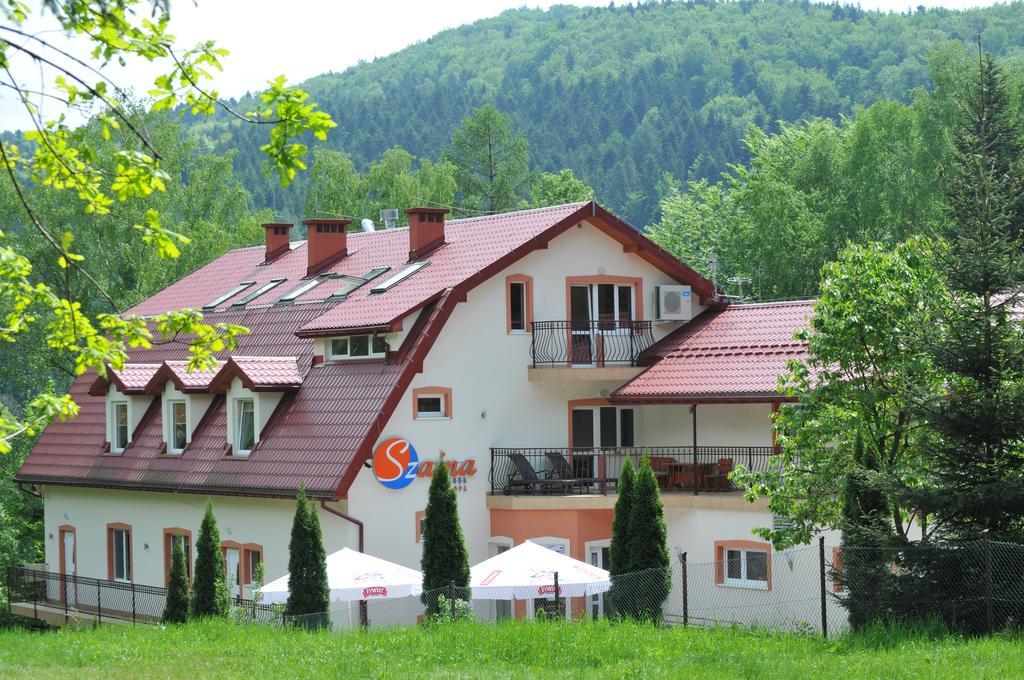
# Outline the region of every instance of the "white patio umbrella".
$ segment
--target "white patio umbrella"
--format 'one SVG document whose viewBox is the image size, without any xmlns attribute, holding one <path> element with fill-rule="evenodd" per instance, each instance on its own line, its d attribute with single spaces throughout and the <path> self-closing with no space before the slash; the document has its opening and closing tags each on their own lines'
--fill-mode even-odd
<svg viewBox="0 0 1024 680">
<path fill-rule="evenodd" d="M 558 573 L 559 597 L 575 597 L 592 595 L 607 591 L 611 584 L 609 572 L 559 553 L 532 542 L 527 541 L 480 563 L 471 568 L 471 586 L 473 599 L 529 599 L 554 595 L 554 574 Z"/>
<path fill-rule="evenodd" d="M 373 600 L 418 596 L 422 590 L 422 576 L 421 572 L 363 553 L 344 548 L 326 557 L 330 601 L 350 601 Z M 263 586 L 260 591 L 263 595 L 263 601 L 268 604 L 285 603 L 289 595 L 288 583 L 290 575 L 285 575 Z"/>
</svg>

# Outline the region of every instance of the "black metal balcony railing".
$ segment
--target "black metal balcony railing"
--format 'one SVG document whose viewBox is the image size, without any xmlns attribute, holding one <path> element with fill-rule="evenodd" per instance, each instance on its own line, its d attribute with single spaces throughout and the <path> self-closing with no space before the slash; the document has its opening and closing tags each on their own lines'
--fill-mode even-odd
<svg viewBox="0 0 1024 680">
<path fill-rule="evenodd" d="M 774 447 L 712 446 L 684 447 L 556 448 L 491 448 L 491 494 L 518 495 L 566 495 L 615 491 L 624 461 L 629 458 L 636 468 L 645 452 L 650 456 L 652 466 L 662 491 L 688 490 L 695 492 L 711 492 L 732 491 L 737 488 L 727 475 L 740 465 L 749 471 L 769 471 L 778 465 Z"/>
<path fill-rule="evenodd" d="M 135 623 L 159 623 L 166 603 L 167 590 L 161 587 L 52 572 L 12 565 L 6 570 L 6 587 L 9 605 L 31 605 L 34 618 L 40 618 L 40 609 L 59 616 L 62 612 L 66 621 L 74 620 L 86 614 L 98 623 L 108 620 L 120 620 Z M 282 617 L 280 607 L 235 597 L 232 601 L 238 618 L 259 623 L 279 623 Z M 18 613 L 26 613 L 23 606 Z"/>
<path fill-rule="evenodd" d="M 610 320 L 593 321 L 533 321 L 532 326 L 531 356 L 535 367 L 539 365 L 590 366 L 603 366 L 607 364 L 622 364 L 635 365 L 638 355 L 654 343 L 654 339 L 651 321 Z"/>
</svg>

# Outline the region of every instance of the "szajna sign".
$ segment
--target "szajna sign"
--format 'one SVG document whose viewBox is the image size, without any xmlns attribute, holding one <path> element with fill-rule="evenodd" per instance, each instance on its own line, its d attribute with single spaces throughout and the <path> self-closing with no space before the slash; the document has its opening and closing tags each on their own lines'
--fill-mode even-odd
<svg viewBox="0 0 1024 680">
<path fill-rule="evenodd" d="M 408 486 L 417 478 L 431 478 L 436 462 L 431 460 L 421 461 L 411 442 L 401 438 L 388 438 L 378 445 L 373 456 L 373 471 L 376 478 L 382 485 L 390 489 L 402 489 Z M 475 459 L 469 458 L 462 460 L 444 460 L 445 453 L 441 452 L 440 456 L 452 480 L 467 479 L 475 476 L 477 472 Z"/>
</svg>

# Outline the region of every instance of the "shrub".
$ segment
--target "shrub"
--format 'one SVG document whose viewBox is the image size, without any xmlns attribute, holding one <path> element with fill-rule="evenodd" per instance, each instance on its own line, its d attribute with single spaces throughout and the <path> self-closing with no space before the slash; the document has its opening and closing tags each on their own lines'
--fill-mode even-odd
<svg viewBox="0 0 1024 680">
<path fill-rule="evenodd" d="M 213 510 L 212 503 L 208 500 L 196 545 L 196 558 L 191 598 L 190 617 L 225 617 L 229 614 L 230 598 L 227 587 L 224 559 L 221 552 L 219 532 Z"/>
<path fill-rule="evenodd" d="M 184 623 L 188 620 L 189 612 L 189 587 L 185 557 L 181 544 L 178 540 L 172 540 L 172 555 L 168 589 L 162 619 L 162 623 Z"/>
</svg>

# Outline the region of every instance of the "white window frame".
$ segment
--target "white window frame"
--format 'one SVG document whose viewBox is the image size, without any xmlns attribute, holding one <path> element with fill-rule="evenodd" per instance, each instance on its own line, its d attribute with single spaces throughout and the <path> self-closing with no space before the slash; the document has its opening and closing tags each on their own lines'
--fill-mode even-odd
<svg viewBox="0 0 1024 680">
<path fill-rule="evenodd" d="M 416 396 L 416 420 L 446 420 L 450 418 L 448 415 L 447 395 L 443 393 L 421 393 Z M 420 399 L 438 399 L 440 403 L 440 409 L 437 411 L 424 411 L 419 408 Z"/>
<path fill-rule="evenodd" d="M 757 553 L 765 556 L 766 568 L 770 570 L 771 564 L 767 550 L 739 548 L 730 548 L 726 546 L 723 550 L 722 560 L 723 558 L 723 586 L 759 590 L 768 590 L 768 579 L 770 575 L 766 570 L 766 581 L 747 579 L 747 559 L 748 553 Z M 733 552 L 740 552 L 741 577 L 738 579 L 729 577 L 729 554 Z"/>
<path fill-rule="evenodd" d="M 111 432 L 110 443 L 111 451 L 119 453 L 124 451 L 131 440 L 131 416 L 129 403 L 125 400 L 115 400 L 111 402 Z M 118 410 L 123 406 L 125 414 L 125 437 L 123 445 L 118 443 L 118 432 L 119 428 L 118 419 Z"/>
<path fill-rule="evenodd" d="M 169 400 L 167 412 L 168 416 L 168 429 L 167 452 L 171 454 L 181 454 L 189 441 L 189 429 L 188 406 L 187 400 L 181 399 Z M 182 447 L 175 447 L 175 433 L 176 425 L 174 412 L 175 406 L 180 404 L 184 410 L 184 424 L 185 440 Z"/>
<path fill-rule="evenodd" d="M 381 359 L 386 357 L 386 342 L 382 335 L 372 334 L 360 334 L 358 335 L 327 338 L 326 347 L 327 360 L 334 361 L 364 360 L 367 359 Z M 366 337 L 368 340 L 368 354 L 354 356 L 350 354 L 352 339 L 358 337 Z M 345 353 L 335 353 L 334 348 L 334 343 L 339 340 L 347 340 L 347 349 Z M 385 345 L 384 351 L 374 352 L 374 342 L 378 337 Z"/>
<path fill-rule="evenodd" d="M 585 543 L 586 562 L 600 569 L 609 570 L 610 564 L 602 564 L 598 565 L 594 563 L 594 554 L 601 555 L 603 549 L 611 547 L 611 538 L 591 541 Z M 605 593 L 593 594 L 586 602 L 586 615 L 594 618 L 593 613 L 594 605 L 597 605 L 598 611 L 598 618 L 603 617 L 605 612 Z"/>
<path fill-rule="evenodd" d="M 256 404 L 254 398 L 238 398 L 234 400 L 234 421 L 235 425 L 234 440 L 234 454 L 240 457 L 247 457 L 251 452 L 253 448 L 245 449 L 241 448 L 242 436 L 242 427 L 244 408 L 245 404 L 250 404 L 252 408 L 252 422 L 253 428 L 252 447 L 254 448 L 257 442 L 256 433 L 257 426 L 256 419 Z"/>
<path fill-rule="evenodd" d="M 111 556 L 113 563 L 113 580 L 126 583 L 131 581 L 131 531 L 126 529 L 111 528 Z M 122 559 L 119 564 L 117 558 L 117 546 L 119 533 L 123 544 Z M 119 566 L 123 570 L 124 576 L 117 576 Z"/>
</svg>

